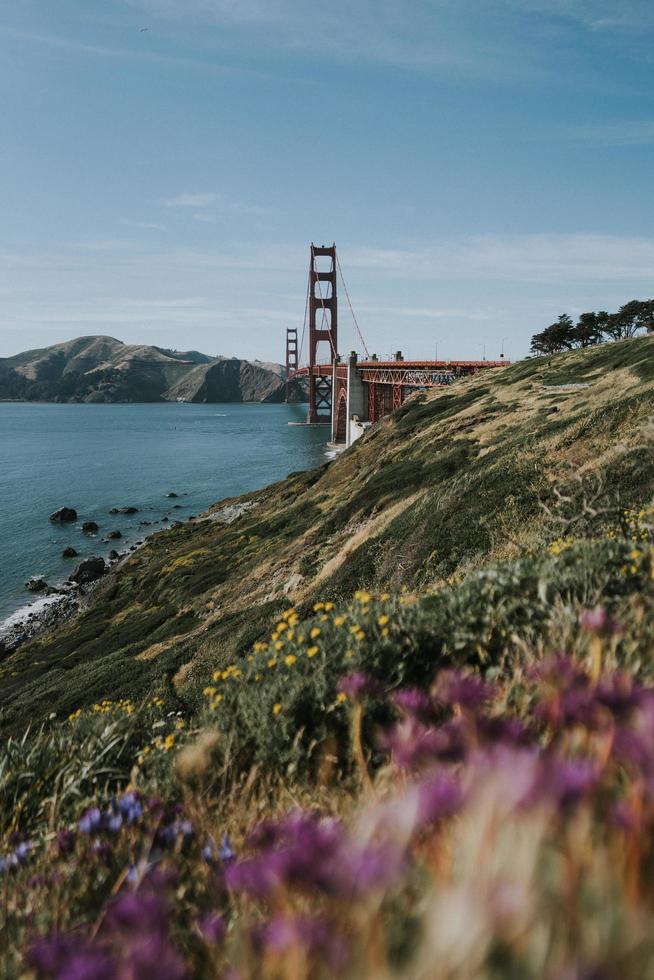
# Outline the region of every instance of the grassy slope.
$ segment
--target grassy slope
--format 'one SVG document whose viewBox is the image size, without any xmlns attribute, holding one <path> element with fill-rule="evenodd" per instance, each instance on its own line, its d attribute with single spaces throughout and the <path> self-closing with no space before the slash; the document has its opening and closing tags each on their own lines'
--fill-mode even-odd
<svg viewBox="0 0 654 980">
<path fill-rule="evenodd" d="M 654 456 L 645 443 L 654 386 L 654 337 L 532 361 L 457 384 L 454 389 L 416 397 L 330 466 L 295 476 L 244 498 L 254 506 L 231 526 L 217 521 L 199 521 L 159 533 L 105 582 L 89 610 L 55 634 L 28 645 L 1 665 L 0 703 L 6 724 L 15 727 L 54 711 L 63 714 L 105 697 L 138 696 L 157 687 L 168 688 L 168 697 L 191 698 L 217 659 L 231 660 L 269 632 L 271 618 L 290 601 L 305 612 L 315 599 L 346 599 L 356 588 L 419 587 L 460 577 L 483 562 L 503 560 L 540 547 L 566 531 L 584 533 L 584 510 L 636 506 L 649 499 L 654 481 Z M 550 501 L 554 516 L 548 517 L 539 500 Z M 585 383 L 589 387 L 565 389 L 550 386 Z"/>
</svg>

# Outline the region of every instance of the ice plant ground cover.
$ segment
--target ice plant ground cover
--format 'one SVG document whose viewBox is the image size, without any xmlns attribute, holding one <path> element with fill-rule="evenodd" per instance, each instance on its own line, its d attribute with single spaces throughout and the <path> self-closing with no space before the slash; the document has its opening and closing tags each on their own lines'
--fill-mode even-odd
<svg viewBox="0 0 654 980">
<path fill-rule="evenodd" d="M 651 841 L 654 824 L 654 585 L 651 510 L 644 508 L 595 541 L 555 540 L 546 553 L 481 571 L 458 584 L 417 595 L 358 592 L 351 603 L 317 602 L 308 618 L 288 607 L 242 661 L 215 664 L 196 706 L 185 712 L 158 695 L 141 704 L 106 700 L 5 744 L 0 755 L 1 974 L 8 977 L 72 978 L 308 978 L 335 977 L 496 978 L 642 978 L 654 971 L 654 902 Z"/>
</svg>

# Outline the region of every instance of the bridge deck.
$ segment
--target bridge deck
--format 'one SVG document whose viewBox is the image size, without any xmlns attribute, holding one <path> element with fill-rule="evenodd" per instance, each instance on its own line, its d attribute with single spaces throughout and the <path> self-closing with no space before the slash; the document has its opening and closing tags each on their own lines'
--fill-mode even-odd
<svg viewBox="0 0 654 980">
<path fill-rule="evenodd" d="M 462 375 L 475 373 L 480 370 L 508 366 L 510 362 L 503 360 L 490 361 L 456 360 L 389 361 L 368 360 L 357 362 L 356 368 L 360 372 L 362 381 L 369 383 L 384 384 L 399 384 L 421 386 L 440 383 L 437 379 L 445 375 Z M 328 362 L 321 364 L 317 364 L 310 368 L 306 366 L 289 373 L 289 380 L 304 377 L 331 377 L 335 366 Z M 347 365 L 340 363 L 336 365 L 336 376 L 343 379 L 347 378 Z"/>
</svg>

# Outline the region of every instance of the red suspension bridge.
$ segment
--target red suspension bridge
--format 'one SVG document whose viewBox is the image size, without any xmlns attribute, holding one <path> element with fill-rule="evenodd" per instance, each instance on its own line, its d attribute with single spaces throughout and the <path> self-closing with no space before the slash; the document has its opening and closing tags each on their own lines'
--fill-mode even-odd
<svg viewBox="0 0 654 980">
<path fill-rule="evenodd" d="M 303 330 L 299 344 L 297 328 L 288 328 L 286 332 L 286 358 L 287 400 L 291 381 L 302 378 L 308 379 L 309 397 L 308 424 L 331 425 L 332 441 L 349 446 L 367 427 L 402 405 L 408 394 L 417 389 L 449 386 L 459 378 L 487 369 L 505 367 L 509 361 L 435 360 L 405 361 L 399 350 L 392 360 L 382 360 L 369 353 L 350 300 L 335 246 L 318 246 L 311 244 L 310 261 Z M 338 353 L 338 319 L 337 280 L 339 276 L 341 281 L 359 339 L 365 352 L 365 359 L 361 360 L 353 350 L 345 361 Z M 308 325 L 307 363 L 301 365 Z"/>
</svg>

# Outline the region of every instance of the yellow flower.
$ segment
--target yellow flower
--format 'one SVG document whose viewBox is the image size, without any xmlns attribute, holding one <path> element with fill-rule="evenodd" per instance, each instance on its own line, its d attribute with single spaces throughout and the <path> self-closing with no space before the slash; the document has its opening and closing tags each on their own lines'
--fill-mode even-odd
<svg viewBox="0 0 654 980">
<path fill-rule="evenodd" d="M 259 641 L 254 644 L 254 648 L 255 652 L 260 652 L 266 649 L 267 645 L 266 643 Z"/>
<path fill-rule="evenodd" d="M 319 627 L 315 627 L 311 629 L 310 634 L 310 638 L 312 639 L 316 639 L 321 634 L 321 630 Z"/>
<path fill-rule="evenodd" d="M 290 654 L 286 656 L 284 661 L 286 665 L 290 667 L 294 665 L 297 661 L 297 657 L 292 654 Z"/>
<path fill-rule="evenodd" d="M 384 614 L 378 617 L 378 624 L 383 627 L 387 625 L 390 620 L 390 619 L 389 615 Z"/>
<path fill-rule="evenodd" d="M 278 640 L 275 644 L 275 648 L 278 652 L 279 651 L 283 648 L 284 644 L 283 641 Z"/>
<path fill-rule="evenodd" d="M 206 697 L 212 697 L 216 695 L 217 691 L 216 687 L 208 686 L 203 691 L 203 695 Z"/>
<path fill-rule="evenodd" d="M 278 640 L 279 638 L 279 633 L 276 631 L 271 634 L 271 639 L 273 642 Z"/>
<path fill-rule="evenodd" d="M 166 737 L 163 743 L 163 747 L 164 751 L 168 751 L 174 746 L 175 742 L 175 737 L 172 733 L 166 736 Z"/>
<path fill-rule="evenodd" d="M 368 604 L 371 600 L 371 595 L 367 591 L 363 590 L 358 590 L 354 595 L 355 600 L 362 604 Z"/>
<path fill-rule="evenodd" d="M 299 643 L 303 643 L 305 642 L 305 638 L 304 634 L 299 634 L 297 638 L 297 639 Z"/>
<path fill-rule="evenodd" d="M 287 629 L 289 627 L 288 626 L 287 622 L 283 621 L 278 623 L 276 628 L 279 633 L 280 633 Z"/>
<path fill-rule="evenodd" d="M 269 668 L 275 668 L 277 664 L 277 660 L 274 658 L 272 658 L 268 660 L 267 665 Z"/>
<path fill-rule="evenodd" d="M 276 703 L 273 707 L 272 711 L 274 715 L 278 715 L 282 710 L 282 706 L 281 703 Z"/>
<path fill-rule="evenodd" d="M 344 616 L 338 616 L 334 618 L 334 625 L 338 627 L 342 626 L 344 624 L 346 617 Z"/>
<path fill-rule="evenodd" d="M 314 604 L 313 609 L 316 613 L 317 612 L 324 609 L 326 605 L 322 602 L 318 602 Z"/>
<path fill-rule="evenodd" d="M 325 611 L 327 612 L 331 611 L 334 607 L 334 603 L 330 601 L 325 603 L 324 606 Z"/>
<path fill-rule="evenodd" d="M 387 637 L 389 635 L 389 631 L 388 627 L 384 627 L 381 632 L 383 637 Z"/>
<path fill-rule="evenodd" d="M 340 703 L 344 703 L 347 699 L 347 695 L 343 692 L 339 692 L 337 695 L 336 702 L 340 704 Z"/>
<path fill-rule="evenodd" d="M 311 658 L 315 656 L 319 652 L 319 648 L 316 646 L 312 646 L 307 649 L 307 656 Z"/>
<path fill-rule="evenodd" d="M 386 593 L 382 593 L 380 597 L 381 601 L 388 601 L 391 597 L 389 593 L 385 592 Z"/>
</svg>

